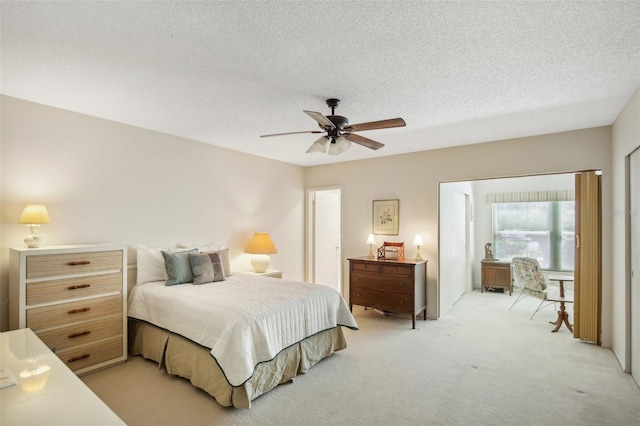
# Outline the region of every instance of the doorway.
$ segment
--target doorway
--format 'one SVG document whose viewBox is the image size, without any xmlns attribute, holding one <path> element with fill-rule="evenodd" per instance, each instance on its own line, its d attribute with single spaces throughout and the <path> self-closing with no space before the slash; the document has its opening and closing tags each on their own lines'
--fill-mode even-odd
<svg viewBox="0 0 640 426">
<path fill-rule="evenodd" d="M 313 188 L 307 190 L 309 219 L 308 238 L 308 250 L 307 281 L 328 286 L 342 294 L 341 227 L 341 188 L 337 187 Z"/>
<path fill-rule="evenodd" d="M 470 181 L 444 182 L 439 183 L 438 201 L 439 205 L 438 220 L 439 257 L 438 274 L 439 317 L 447 312 L 463 293 L 480 288 L 481 278 L 480 261 L 483 257 L 485 243 L 493 241 L 493 220 L 491 196 L 495 194 L 530 192 L 538 192 L 543 193 L 550 190 L 561 191 L 573 191 L 575 186 L 574 172 L 558 173 L 559 174 L 479 179 Z M 465 270 L 464 262 L 466 257 L 467 271 L 466 286 L 458 286 L 459 278 L 453 278 L 448 275 L 453 271 L 445 252 L 453 250 L 446 247 L 456 239 L 459 250 L 450 256 L 458 257 L 458 271 Z M 463 229 L 468 232 L 465 248 L 460 233 Z M 448 196 L 447 192 L 459 192 L 459 195 Z M 456 221 L 460 225 L 451 224 L 450 221 Z M 452 197 L 458 201 L 450 201 Z M 458 207 L 452 205 L 457 203 Z"/>
</svg>

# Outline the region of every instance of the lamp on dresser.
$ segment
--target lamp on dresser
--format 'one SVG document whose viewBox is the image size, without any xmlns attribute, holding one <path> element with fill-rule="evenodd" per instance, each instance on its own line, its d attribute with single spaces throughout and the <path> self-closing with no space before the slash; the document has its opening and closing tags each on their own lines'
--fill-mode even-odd
<svg viewBox="0 0 640 426">
<path fill-rule="evenodd" d="M 252 254 L 251 263 L 254 272 L 259 273 L 266 272 L 270 264 L 271 260 L 268 254 L 274 254 L 278 252 L 269 234 L 260 232 L 262 233 L 255 233 L 245 250 L 245 253 Z"/>
<path fill-rule="evenodd" d="M 29 236 L 25 237 L 24 241 L 27 247 L 32 248 L 38 248 L 41 240 L 41 235 L 37 233 L 37 228 L 42 224 L 50 224 L 51 220 L 45 205 L 27 204 L 24 208 L 18 223 L 21 224 L 25 224 L 29 227 L 31 232 Z"/>
<path fill-rule="evenodd" d="M 424 245 L 421 234 L 416 234 L 413 244 L 417 247 L 416 252 L 415 261 L 419 261 L 423 260 L 421 256 L 420 247 Z"/>
<path fill-rule="evenodd" d="M 375 257 L 373 247 L 374 244 L 376 244 L 374 234 L 369 234 L 368 236 L 367 243 L 369 246 L 368 260 L 369 259 L 374 259 Z"/>
</svg>

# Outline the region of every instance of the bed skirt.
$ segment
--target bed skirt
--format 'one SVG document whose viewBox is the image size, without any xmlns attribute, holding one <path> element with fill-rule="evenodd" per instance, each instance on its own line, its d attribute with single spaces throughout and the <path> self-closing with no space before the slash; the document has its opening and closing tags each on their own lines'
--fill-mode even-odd
<svg viewBox="0 0 640 426">
<path fill-rule="evenodd" d="M 217 402 L 223 406 L 233 406 L 239 408 L 250 408 L 252 400 L 281 384 L 292 380 L 296 375 L 305 373 L 318 362 L 336 351 L 346 348 L 346 342 L 341 326 L 321 332 L 283 350 L 273 359 L 256 366 L 253 376 L 241 386 L 233 387 L 227 381 L 222 371 L 208 349 L 180 336 L 145 322 L 129 318 L 129 354 L 139 355 L 158 363 L 160 368 L 165 367 L 168 373 L 189 379 L 193 385 L 205 391 L 215 398 Z"/>
</svg>

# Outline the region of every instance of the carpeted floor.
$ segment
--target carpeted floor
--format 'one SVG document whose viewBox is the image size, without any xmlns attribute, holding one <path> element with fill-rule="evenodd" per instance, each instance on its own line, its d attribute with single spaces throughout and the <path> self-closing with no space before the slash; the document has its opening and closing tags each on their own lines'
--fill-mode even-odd
<svg viewBox="0 0 640 426">
<path fill-rule="evenodd" d="M 508 310 L 516 295 L 475 291 L 467 294 L 438 321 L 417 321 L 417 329 L 412 331 L 410 319 L 395 315 L 387 316 L 355 306 L 354 313 L 360 327 L 359 331 L 345 330 L 349 347 L 322 361 L 309 372 L 253 401 L 251 410 L 222 408 L 207 394 L 195 388 L 186 380 L 168 375 L 154 363 L 138 357 L 130 357 L 127 363 L 82 377 L 83 381 L 129 425 L 469 425 L 640 425 L 640 389 L 630 375 L 623 373 L 611 350 L 574 340 L 566 327 L 553 334 L 549 322 L 557 316 L 552 306 L 528 320 L 538 303 L 534 298 L 527 298 Z"/>
</svg>

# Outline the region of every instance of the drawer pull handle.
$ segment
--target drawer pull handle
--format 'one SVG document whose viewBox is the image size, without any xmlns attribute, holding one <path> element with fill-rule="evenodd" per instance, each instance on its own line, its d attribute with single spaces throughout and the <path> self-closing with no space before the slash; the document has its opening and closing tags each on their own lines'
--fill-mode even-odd
<svg viewBox="0 0 640 426">
<path fill-rule="evenodd" d="M 90 264 L 90 261 L 73 261 L 68 263 L 69 266 L 88 265 Z"/>
<path fill-rule="evenodd" d="M 70 339 L 71 339 L 83 336 L 89 335 L 91 332 L 89 330 L 85 331 L 71 334 L 67 337 Z"/>
<path fill-rule="evenodd" d="M 70 363 L 78 361 L 89 358 L 90 356 L 90 354 L 85 354 L 75 357 L 69 359 L 68 362 Z"/>
<path fill-rule="evenodd" d="M 69 314 L 73 314 L 86 312 L 90 311 L 91 308 L 89 307 L 84 307 L 86 308 L 75 309 L 68 311 Z"/>
<path fill-rule="evenodd" d="M 88 284 L 82 284 L 80 285 L 73 285 L 68 287 L 68 290 L 72 290 L 79 289 L 88 288 L 92 285 Z"/>
</svg>

